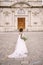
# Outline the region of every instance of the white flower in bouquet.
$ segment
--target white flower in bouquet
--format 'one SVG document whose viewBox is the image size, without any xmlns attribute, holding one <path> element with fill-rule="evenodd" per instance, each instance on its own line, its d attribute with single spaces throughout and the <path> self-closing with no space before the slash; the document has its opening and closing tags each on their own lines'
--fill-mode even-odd
<svg viewBox="0 0 43 65">
<path fill-rule="evenodd" d="M 24 36 L 20 38 L 23 39 L 25 41 L 28 39 Z"/>
</svg>

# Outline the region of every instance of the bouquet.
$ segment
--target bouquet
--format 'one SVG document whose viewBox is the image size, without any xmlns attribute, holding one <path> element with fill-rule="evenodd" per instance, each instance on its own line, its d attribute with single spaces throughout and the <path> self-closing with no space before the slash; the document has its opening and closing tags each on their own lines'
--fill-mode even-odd
<svg viewBox="0 0 43 65">
<path fill-rule="evenodd" d="M 27 38 L 23 36 L 23 37 L 20 38 L 23 39 L 25 42 L 27 39 Z"/>
</svg>

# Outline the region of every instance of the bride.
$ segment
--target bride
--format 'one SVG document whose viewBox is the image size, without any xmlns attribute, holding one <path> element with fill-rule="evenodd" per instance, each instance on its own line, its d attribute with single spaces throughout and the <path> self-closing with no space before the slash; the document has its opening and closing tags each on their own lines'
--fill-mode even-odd
<svg viewBox="0 0 43 65">
<path fill-rule="evenodd" d="M 7 56 L 10 58 L 20 58 L 27 57 L 27 55 L 28 51 L 26 47 L 25 42 L 21 37 L 22 37 L 22 34 L 20 34 L 18 38 L 17 43 L 15 49 L 15 51 L 11 54 Z"/>
</svg>

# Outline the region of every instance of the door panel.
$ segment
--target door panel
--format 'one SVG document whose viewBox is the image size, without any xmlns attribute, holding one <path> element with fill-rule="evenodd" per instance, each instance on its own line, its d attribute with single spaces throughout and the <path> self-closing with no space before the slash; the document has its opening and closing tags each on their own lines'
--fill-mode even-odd
<svg viewBox="0 0 43 65">
<path fill-rule="evenodd" d="M 25 18 L 18 18 L 18 29 L 23 28 L 21 29 L 25 29 Z"/>
</svg>

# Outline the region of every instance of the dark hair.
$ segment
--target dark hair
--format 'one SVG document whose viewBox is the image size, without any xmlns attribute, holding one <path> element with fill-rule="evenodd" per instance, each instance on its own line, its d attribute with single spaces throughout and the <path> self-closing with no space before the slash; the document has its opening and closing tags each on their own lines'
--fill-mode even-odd
<svg viewBox="0 0 43 65">
<path fill-rule="evenodd" d="M 19 31 L 22 32 L 23 32 L 23 29 L 21 27 Z"/>
</svg>

